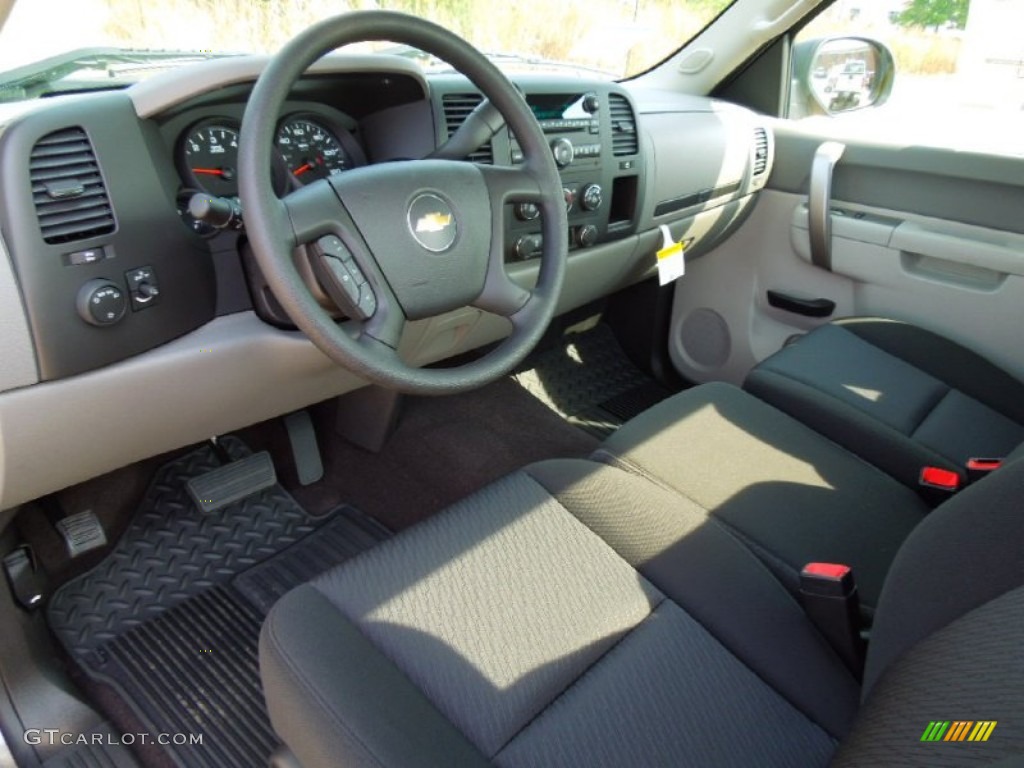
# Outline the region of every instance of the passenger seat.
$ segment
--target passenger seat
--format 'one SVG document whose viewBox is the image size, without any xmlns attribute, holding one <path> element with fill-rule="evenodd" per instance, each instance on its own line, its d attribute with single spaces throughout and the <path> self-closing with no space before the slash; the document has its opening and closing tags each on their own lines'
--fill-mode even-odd
<svg viewBox="0 0 1024 768">
<path fill-rule="evenodd" d="M 930 506 L 915 492 L 795 419 L 730 384 L 710 383 L 687 390 L 643 412 L 611 435 L 591 458 L 643 476 L 698 505 L 745 543 L 793 593 L 798 590 L 800 570 L 809 561 L 824 561 L 848 564 L 857 576 L 863 608 L 868 615 L 877 603 L 891 560 L 907 536 L 926 517 Z"/>
<path fill-rule="evenodd" d="M 978 354 L 942 336 L 906 322 L 877 318 L 848 318 L 818 328 L 755 366 L 743 387 L 913 488 L 918 485 L 922 467 L 933 466 L 957 472 L 962 482 L 966 480 L 965 465 L 970 458 L 1003 458 L 1024 442 L 1024 384 Z"/>
</svg>

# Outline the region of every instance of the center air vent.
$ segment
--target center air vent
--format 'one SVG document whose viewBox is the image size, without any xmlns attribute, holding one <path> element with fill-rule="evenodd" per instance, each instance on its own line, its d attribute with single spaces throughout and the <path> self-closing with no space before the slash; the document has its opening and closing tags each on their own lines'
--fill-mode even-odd
<svg viewBox="0 0 1024 768">
<path fill-rule="evenodd" d="M 84 130 L 79 127 L 72 127 L 46 135 L 35 144 L 30 156 L 30 175 L 33 199 L 44 241 L 52 244 L 69 242 L 112 232 L 115 227 L 114 216 L 92 146 Z"/>
<path fill-rule="evenodd" d="M 632 108 L 626 98 L 620 94 L 612 93 L 609 98 L 612 129 L 612 149 L 615 156 L 632 155 L 638 153 L 638 139 L 636 121 Z"/>
<path fill-rule="evenodd" d="M 483 97 L 478 94 L 466 93 L 468 94 L 445 94 L 442 98 L 443 109 L 448 138 L 450 138 L 463 123 L 471 112 L 481 103 Z M 466 158 L 474 163 L 493 164 L 493 146 L 488 142 Z"/>
<path fill-rule="evenodd" d="M 766 129 L 758 126 L 755 130 L 754 142 L 754 164 L 753 175 L 757 176 L 765 172 L 768 162 L 768 141 Z"/>
</svg>

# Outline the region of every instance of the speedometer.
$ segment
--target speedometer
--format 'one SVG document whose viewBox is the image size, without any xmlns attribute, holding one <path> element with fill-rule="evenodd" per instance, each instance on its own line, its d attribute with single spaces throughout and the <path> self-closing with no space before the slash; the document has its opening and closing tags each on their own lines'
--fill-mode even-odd
<svg viewBox="0 0 1024 768">
<path fill-rule="evenodd" d="M 299 184 L 308 184 L 318 179 L 341 173 L 354 167 L 355 163 L 338 138 L 332 131 L 315 121 L 305 117 L 287 119 L 279 128 L 276 143 L 291 175 Z"/>
</svg>

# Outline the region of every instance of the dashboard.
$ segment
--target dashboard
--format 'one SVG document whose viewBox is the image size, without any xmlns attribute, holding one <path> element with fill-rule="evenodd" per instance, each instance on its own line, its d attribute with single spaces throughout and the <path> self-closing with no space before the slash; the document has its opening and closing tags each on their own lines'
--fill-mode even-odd
<svg viewBox="0 0 1024 768">
<path fill-rule="evenodd" d="M 266 286 L 248 248 L 237 198 L 238 133 L 249 93 L 267 59 L 254 56 L 208 61 L 151 78 L 124 90 L 61 97 L 25 104 L 17 114 L 0 114 L 0 226 L 6 258 L 0 258 L 0 326 L 7 363 L 0 375 L 0 509 L 159 452 L 272 417 L 364 385 L 357 377 L 334 366 L 295 329 Z M 571 309 L 653 275 L 656 251 L 667 235 L 686 244 L 691 259 L 707 252 L 737 227 L 771 172 L 771 134 L 764 121 L 748 111 L 706 99 L 638 92 L 614 82 L 538 74 L 514 77 L 547 138 L 560 173 L 568 218 L 569 267 L 559 311 Z M 276 125 L 274 155 L 267 160 L 278 195 L 361 166 L 421 159 L 449 139 L 482 98 L 461 75 L 425 75 L 415 64 L 396 57 L 331 55 L 318 62 L 295 86 Z M 510 330 L 502 319 L 468 308 L 411 324 L 399 352 L 414 365 L 434 362 L 495 341 Z M 504 222 L 506 270 L 526 287 L 535 279 L 542 242 L 537 208 L 528 204 L 507 205 Z M 514 165 L 524 160 L 516 138 L 506 127 L 465 158 L 470 162 Z M 318 300 L 329 303 L 297 251 L 295 258 Z"/>
</svg>

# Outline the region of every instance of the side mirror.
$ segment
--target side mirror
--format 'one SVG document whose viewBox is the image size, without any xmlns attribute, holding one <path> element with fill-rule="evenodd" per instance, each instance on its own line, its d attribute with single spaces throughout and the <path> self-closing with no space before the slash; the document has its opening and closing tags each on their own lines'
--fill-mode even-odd
<svg viewBox="0 0 1024 768">
<path fill-rule="evenodd" d="M 832 115 L 881 105 L 890 97 L 895 77 L 895 63 L 890 49 L 878 40 L 860 37 L 835 37 L 804 41 L 794 46 L 792 58 L 792 84 L 790 117 L 803 117 L 816 114 Z"/>
</svg>

